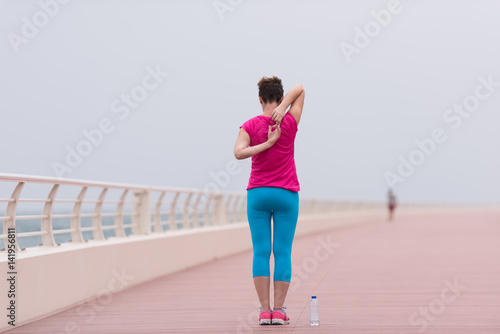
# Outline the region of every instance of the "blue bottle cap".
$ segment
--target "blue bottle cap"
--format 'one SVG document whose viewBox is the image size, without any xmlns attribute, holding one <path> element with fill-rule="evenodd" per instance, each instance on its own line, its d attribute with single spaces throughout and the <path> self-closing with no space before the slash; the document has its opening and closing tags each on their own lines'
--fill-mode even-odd
<svg viewBox="0 0 500 334">
<path fill-rule="evenodd" d="M 316 296 L 312 296 L 312 299 L 316 299 Z"/>
</svg>

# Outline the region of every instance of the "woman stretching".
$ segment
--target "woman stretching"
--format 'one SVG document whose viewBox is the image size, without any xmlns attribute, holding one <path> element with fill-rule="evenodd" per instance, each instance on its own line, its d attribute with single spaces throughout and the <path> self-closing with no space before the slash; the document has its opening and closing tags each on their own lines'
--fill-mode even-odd
<svg viewBox="0 0 500 334">
<path fill-rule="evenodd" d="M 288 324 L 289 320 L 283 306 L 291 280 L 291 254 L 299 207 L 299 188 L 294 158 L 294 142 L 303 107 L 305 95 L 303 87 L 299 84 L 294 87 L 283 98 L 283 87 L 280 79 L 274 76 L 270 78 L 263 77 L 258 83 L 260 101 L 263 113 L 245 122 L 240 128 L 234 150 L 235 158 L 240 159 L 252 158 L 251 173 L 247 190 L 247 213 L 253 246 L 253 275 L 255 288 L 261 305 L 259 324 Z M 270 308 L 270 263 L 271 247 L 274 257 L 274 309 Z M 273 240 L 271 240 L 271 218 L 273 222 Z"/>
</svg>

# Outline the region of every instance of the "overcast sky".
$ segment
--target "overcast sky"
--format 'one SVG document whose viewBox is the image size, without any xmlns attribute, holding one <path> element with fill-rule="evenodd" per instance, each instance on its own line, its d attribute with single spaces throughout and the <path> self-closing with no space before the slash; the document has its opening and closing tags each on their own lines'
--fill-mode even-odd
<svg viewBox="0 0 500 334">
<path fill-rule="evenodd" d="M 390 182 L 401 201 L 478 202 L 500 202 L 500 194 L 500 1 L 363 1 L 175 0 L 75 0 L 63 4 L 54 0 L 28 1 L 0 1 L 1 41 L 1 148 L 0 172 L 204 189 L 219 176 L 219 189 L 245 191 L 250 171 L 250 159 L 234 163 L 233 146 L 241 123 L 261 113 L 256 83 L 262 75 L 282 77 L 286 91 L 299 82 L 307 90 L 304 110 L 296 140 L 296 162 L 302 196 L 341 199 L 384 199 Z"/>
</svg>

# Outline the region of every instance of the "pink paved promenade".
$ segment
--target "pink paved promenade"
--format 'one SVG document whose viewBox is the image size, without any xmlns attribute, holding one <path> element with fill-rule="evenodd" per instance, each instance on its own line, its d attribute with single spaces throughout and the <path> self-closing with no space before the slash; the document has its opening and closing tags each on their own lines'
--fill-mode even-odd
<svg viewBox="0 0 500 334">
<path fill-rule="evenodd" d="M 258 307 L 251 277 L 251 251 L 219 260 L 151 281 L 114 294 L 107 305 L 94 305 L 90 302 L 55 315 L 15 329 L 8 333 L 260 333 L 320 333 L 351 334 L 376 333 L 383 334 L 424 333 L 454 334 L 467 333 L 475 334 L 500 333 L 500 211 L 481 211 L 473 212 L 423 214 L 407 218 L 397 218 L 395 223 L 388 223 L 382 219 L 364 224 L 325 232 L 296 239 L 293 251 L 293 262 L 296 267 L 290 292 L 286 304 L 292 323 L 284 326 L 257 326 Z M 314 328 L 308 325 L 308 303 L 311 295 L 317 295 L 320 303 L 321 326 Z"/>
</svg>

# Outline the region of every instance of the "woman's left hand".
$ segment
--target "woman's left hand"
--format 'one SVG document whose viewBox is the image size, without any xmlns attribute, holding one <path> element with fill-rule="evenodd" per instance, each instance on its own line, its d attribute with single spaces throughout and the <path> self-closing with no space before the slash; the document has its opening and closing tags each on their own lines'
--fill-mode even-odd
<svg viewBox="0 0 500 334">
<path fill-rule="evenodd" d="M 281 133 L 281 129 L 279 124 L 273 126 L 269 125 L 268 130 L 268 138 L 267 142 L 271 144 L 272 147 L 280 137 Z M 274 132 L 273 130 L 274 127 Z"/>
</svg>

